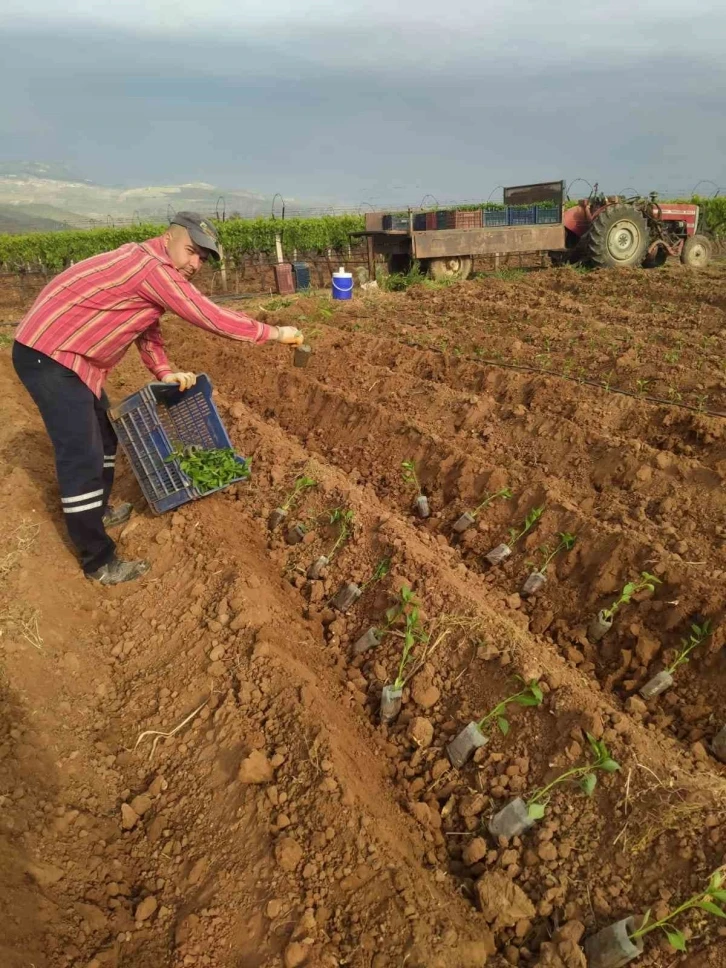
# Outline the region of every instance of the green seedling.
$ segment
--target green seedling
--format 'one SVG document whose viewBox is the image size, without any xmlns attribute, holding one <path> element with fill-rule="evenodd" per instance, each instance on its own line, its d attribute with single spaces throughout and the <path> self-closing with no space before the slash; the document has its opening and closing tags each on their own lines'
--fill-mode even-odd
<svg viewBox="0 0 726 968">
<path fill-rule="evenodd" d="M 603 741 L 596 740 L 591 734 L 587 733 L 587 738 L 590 745 L 592 756 L 591 762 L 565 771 L 548 784 L 535 791 L 527 800 L 527 806 L 528 814 L 531 820 L 539 820 L 544 816 L 551 791 L 557 786 L 568 781 L 577 781 L 580 788 L 587 796 L 592 796 L 597 783 L 597 771 L 601 770 L 608 773 L 613 773 L 620 770 L 620 766 L 610 755 Z"/>
<path fill-rule="evenodd" d="M 630 602 L 633 596 L 645 590 L 654 591 L 656 585 L 661 584 L 661 580 L 654 576 L 646 572 L 642 572 L 639 580 L 635 582 L 629 582 L 623 588 L 618 598 L 609 608 L 602 610 L 602 616 L 605 621 L 612 620 L 617 611 L 624 605 Z"/>
<path fill-rule="evenodd" d="M 313 487 L 317 486 L 317 480 L 302 473 L 294 482 L 293 489 L 282 504 L 280 506 L 281 510 L 289 511 L 293 505 L 297 501 L 304 491 Z"/>
<path fill-rule="evenodd" d="M 498 498 L 511 499 L 512 495 L 512 491 L 507 487 L 504 487 L 499 490 L 485 497 L 485 498 L 473 511 L 469 512 L 472 517 L 476 518 L 478 514 Z"/>
<path fill-rule="evenodd" d="M 647 379 L 639 379 L 636 381 L 637 391 L 638 394 L 644 394 L 649 388 L 653 380 Z"/>
<path fill-rule="evenodd" d="M 415 462 L 412 460 L 407 460 L 402 462 L 402 475 L 404 483 L 415 488 L 416 497 L 421 496 L 423 492 L 417 475 Z"/>
<path fill-rule="evenodd" d="M 377 565 L 373 574 L 361 587 L 361 593 L 371 586 L 384 578 L 390 572 L 391 562 L 391 557 L 385 557 Z"/>
<path fill-rule="evenodd" d="M 560 540 L 552 550 L 548 545 L 543 545 L 538 549 L 543 557 L 542 565 L 537 569 L 535 561 L 526 563 L 534 569 L 534 573 L 545 574 L 548 567 L 551 562 L 560 552 L 569 551 L 573 548 L 576 541 L 576 536 L 567 532 L 562 532 L 558 534 Z"/>
<path fill-rule="evenodd" d="M 528 682 L 523 690 L 505 699 L 498 704 L 477 723 L 479 729 L 483 734 L 490 724 L 496 723 L 502 735 L 506 736 L 511 728 L 505 714 L 508 705 L 513 704 L 524 706 L 539 706 L 543 700 L 543 694 L 537 680 L 533 679 Z"/>
<path fill-rule="evenodd" d="M 706 619 L 701 625 L 694 623 L 691 626 L 691 631 L 689 637 L 684 637 L 681 641 L 681 646 L 673 662 L 668 666 L 666 671 L 672 675 L 678 667 L 688 662 L 690 654 L 706 640 L 712 633 L 710 622 Z"/>
<path fill-rule="evenodd" d="M 527 515 L 523 527 L 519 530 L 512 528 L 509 531 L 509 535 L 508 544 L 511 549 L 515 544 L 531 530 L 541 517 L 545 509 L 544 505 L 532 509 Z"/>
<path fill-rule="evenodd" d="M 330 563 L 334 556 L 349 539 L 352 533 L 352 528 L 354 517 L 354 510 L 344 510 L 340 508 L 336 508 L 331 511 L 329 520 L 331 524 L 338 524 L 339 528 L 338 535 L 334 544 L 326 556 Z"/>
<path fill-rule="evenodd" d="M 179 467 L 199 492 L 203 494 L 225 486 L 239 479 L 246 479 L 250 477 L 251 459 L 240 462 L 231 448 L 223 448 L 206 450 L 193 445 L 176 449 L 165 459 L 165 463 L 178 462 Z"/>
<path fill-rule="evenodd" d="M 694 895 L 665 917 L 656 921 L 652 921 L 650 909 L 646 913 L 639 928 L 630 935 L 632 940 L 637 940 L 656 930 L 663 931 L 671 947 L 677 951 L 682 952 L 686 950 L 686 938 L 683 932 L 672 925 L 673 920 L 687 911 L 695 908 L 721 918 L 726 918 L 726 892 L 723 888 L 724 881 L 723 868 L 717 870 L 711 875 L 708 885 L 704 891 Z"/>
<path fill-rule="evenodd" d="M 420 607 L 417 600 L 408 587 L 404 586 L 401 591 L 401 600 L 402 609 L 401 613 L 404 619 L 404 627 L 402 631 L 393 633 L 402 636 L 403 642 L 397 675 L 394 684 L 394 689 L 402 689 L 407 680 L 406 669 L 414 660 L 414 650 L 417 644 L 425 644 L 428 640 L 428 636 L 420 620 Z"/>
</svg>

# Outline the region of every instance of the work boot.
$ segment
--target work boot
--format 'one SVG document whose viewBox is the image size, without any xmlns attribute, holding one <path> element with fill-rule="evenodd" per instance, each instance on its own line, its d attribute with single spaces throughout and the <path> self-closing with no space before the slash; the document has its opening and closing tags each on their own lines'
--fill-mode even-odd
<svg viewBox="0 0 726 968">
<path fill-rule="evenodd" d="M 103 524 L 106 529 L 119 526 L 127 522 L 133 511 L 133 506 L 129 503 L 123 503 L 114 508 L 108 507 L 104 513 L 103 518 Z"/>
<path fill-rule="evenodd" d="M 145 560 L 124 561 L 115 557 L 112 560 L 94 572 L 87 573 L 87 577 L 104 585 L 114 585 L 137 579 L 147 573 L 150 568 L 150 563 Z"/>
</svg>

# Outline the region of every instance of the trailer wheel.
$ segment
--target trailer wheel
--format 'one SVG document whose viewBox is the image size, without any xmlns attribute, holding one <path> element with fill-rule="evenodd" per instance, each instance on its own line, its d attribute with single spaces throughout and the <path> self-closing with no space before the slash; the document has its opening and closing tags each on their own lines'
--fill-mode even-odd
<svg viewBox="0 0 726 968">
<path fill-rule="evenodd" d="M 683 264 L 694 268 L 704 268 L 710 261 L 712 252 L 710 240 L 706 236 L 697 234 L 686 239 L 683 246 L 680 257 Z"/>
<path fill-rule="evenodd" d="M 431 278 L 436 281 L 453 280 L 464 280 L 470 276 L 472 268 L 472 256 L 453 256 L 445 258 L 433 258 L 429 260 L 428 267 L 428 272 Z"/>
</svg>

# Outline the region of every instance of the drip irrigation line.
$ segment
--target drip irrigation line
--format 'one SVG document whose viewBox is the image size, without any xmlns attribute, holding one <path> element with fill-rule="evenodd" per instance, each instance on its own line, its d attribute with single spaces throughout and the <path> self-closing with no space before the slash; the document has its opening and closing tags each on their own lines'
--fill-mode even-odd
<svg viewBox="0 0 726 968">
<path fill-rule="evenodd" d="M 726 412 L 710 410 L 649 395 L 645 395 L 615 387 L 609 387 L 602 383 L 593 380 L 571 377 L 556 371 L 530 366 L 526 364 L 517 364 L 472 357 L 468 356 L 460 356 L 456 358 L 480 364 L 517 370 L 535 374 L 551 376 L 560 379 L 579 385 L 587 385 L 611 393 L 623 395 L 642 401 L 654 404 L 683 409 L 704 415 L 726 418 Z M 414 346 L 418 348 L 435 352 L 444 355 L 445 351 L 414 341 L 406 341 L 406 345 Z"/>
</svg>

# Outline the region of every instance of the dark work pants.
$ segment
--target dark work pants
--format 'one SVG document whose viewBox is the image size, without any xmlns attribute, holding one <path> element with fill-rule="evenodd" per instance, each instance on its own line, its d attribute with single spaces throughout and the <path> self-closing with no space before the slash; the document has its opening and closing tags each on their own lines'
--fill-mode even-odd
<svg viewBox="0 0 726 968">
<path fill-rule="evenodd" d="M 34 349 L 15 342 L 13 346 L 13 364 L 20 379 L 37 405 L 54 448 L 56 469 L 65 521 L 69 535 L 78 552 L 83 570 L 93 572 L 111 560 L 115 553 L 115 543 L 106 533 L 102 520 L 113 482 L 117 440 L 106 411 L 109 404 L 105 393 L 98 399 L 73 371 Z"/>
</svg>

